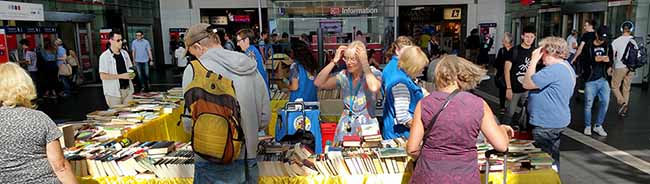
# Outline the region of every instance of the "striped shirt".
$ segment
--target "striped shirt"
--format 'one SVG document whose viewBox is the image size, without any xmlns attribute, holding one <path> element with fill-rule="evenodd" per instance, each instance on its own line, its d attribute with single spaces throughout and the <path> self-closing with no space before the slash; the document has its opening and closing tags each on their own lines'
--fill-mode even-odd
<svg viewBox="0 0 650 184">
<path fill-rule="evenodd" d="M 409 111 L 410 99 L 410 94 L 408 89 L 406 85 L 401 83 L 392 87 L 392 94 L 394 98 L 394 102 L 396 118 L 396 124 L 401 124 L 405 125 L 409 123 L 408 122 L 412 120 L 413 116 Z"/>
</svg>

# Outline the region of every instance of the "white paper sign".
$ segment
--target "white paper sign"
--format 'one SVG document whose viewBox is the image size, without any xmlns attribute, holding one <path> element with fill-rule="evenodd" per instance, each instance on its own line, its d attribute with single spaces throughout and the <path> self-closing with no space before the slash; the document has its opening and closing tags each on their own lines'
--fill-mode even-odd
<svg viewBox="0 0 650 184">
<path fill-rule="evenodd" d="M 5 20 L 33 21 L 44 21 L 44 9 L 42 4 L 23 3 L 17 2 L 0 1 L 0 19 Z"/>
</svg>

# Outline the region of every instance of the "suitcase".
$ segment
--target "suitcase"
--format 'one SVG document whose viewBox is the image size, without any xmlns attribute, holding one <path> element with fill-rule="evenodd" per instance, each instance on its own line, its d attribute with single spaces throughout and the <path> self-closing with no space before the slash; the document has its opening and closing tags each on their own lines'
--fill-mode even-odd
<svg viewBox="0 0 650 184">
<path fill-rule="evenodd" d="M 489 163 L 490 157 L 491 155 L 502 154 L 504 155 L 503 170 L 503 180 L 502 184 L 506 184 L 507 182 L 507 157 L 508 159 L 507 150 L 505 151 L 507 152 L 500 152 L 496 150 L 492 149 L 485 152 L 486 163 L 485 176 L 485 183 L 488 184 L 489 184 L 489 178 L 490 168 Z"/>
</svg>

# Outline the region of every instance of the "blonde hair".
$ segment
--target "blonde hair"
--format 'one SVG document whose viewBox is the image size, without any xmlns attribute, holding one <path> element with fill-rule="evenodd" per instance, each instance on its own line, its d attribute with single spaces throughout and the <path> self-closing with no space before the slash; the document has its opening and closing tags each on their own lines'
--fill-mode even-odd
<svg viewBox="0 0 650 184">
<path fill-rule="evenodd" d="M 453 84 L 453 83 L 457 83 L 460 90 L 467 90 L 472 89 L 477 86 L 481 79 L 486 73 L 487 71 L 484 69 L 463 58 L 456 56 L 446 55 L 448 56 L 443 57 L 437 65 L 435 71 L 435 84 L 438 89 L 444 88 L 449 86 Z"/>
<path fill-rule="evenodd" d="M 512 44 L 512 36 L 510 32 L 505 32 L 504 37 L 504 38 L 502 39 L 507 40 L 508 43 Z"/>
<path fill-rule="evenodd" d="M 429 62 L 429 61 L 426 54 L 418 47 L 408 46 L 409 47 L 405 47 L 403 52 L 402 53 L 399 58 L 398 67 L 402 69 L 411 77 L 416 77 L 421 71 Z"/>
<path fill-rule="evenodd" d="M 0 64 L 0 103 L 4 106 L 9 107 L 13 107 L 20 106 L 30 108 L 34 108 L 31 101 L 36 98 L 36 91 L 33 82 L 28 74 L 19 66 L 19 65 L 9 62 L 11 63 Z"/>
<path fill-rule="evenodd" d="M 563 39 L 559 37 L 555 37 L 551 36 L 552 37 L 547 37 L 541 40 L 539 44 L 540 48 L 544 48 L 542 49 L 546 51 L 546 53 L 551 55 L 552 56 L 557 58 L 566 59 L 568 55 L 569 51 L 568 45 L 566 41 Z"/>
<path fill-rule="evenodd" d="M 366 51 L 366 48 L 364 43 L 360 41 L 353 41 L 348 45 L 346 50 L 344 52 L 345 55 L 352 54 L 358 48 L 359 48 L 363 51 Z M 357 56 L 354 57 L 357 59 L 359 59 L 355 57 Z"/>
</svg>

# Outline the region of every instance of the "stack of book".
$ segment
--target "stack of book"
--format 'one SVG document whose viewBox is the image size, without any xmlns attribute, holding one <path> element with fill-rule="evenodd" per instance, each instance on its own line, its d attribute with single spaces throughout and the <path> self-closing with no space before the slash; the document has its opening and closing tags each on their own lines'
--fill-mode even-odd
<svg viewBox="0 0 650 184">
<path fill-rule="evenodd" d="M 165 142 L 137 142 L 130 144 L 128 140 L 122 139 L 123 140 L 116 139 L 111 141 L 92 143 L 81 146 L 65 149 L 65 156 L 73 166 L 75 174 L 78 176 L 104 177 L 111 176 L 135 176 L 139 178 L 168 178 L 189 177 L 193 176 L 193 154 L 189 145 L 185 143 Z M 155 158 L 149 155 L 163 155 Z"/>
<path fill-rule="evenodd" d="M 551 167 L 553 160 L 547 153 L 542 152 L 540 148 L 537 148 L 533 145 L 534 141 L 530 140 L 511 140 L 508 149 L 509 151 L 507 160 L 501 155 L 494 155 L 489 159 L 490 163 L 489 171 L 502 171 L 504 168 L 504 163 L 507 163 L 507 169 L 515 173 L 525 173 L 530 170 L 539 169 L 546 169 Z M 480 166 L 481 172 L 484 172 L 487 159 L 485 157 L 485 152 L 490 149 L 492 149 L 491 145 L 482 143 L 477 144 L 478 156 L 478 161 Z"/>
<path fill-rule="evenodd" d="M 380 132 L 379 125 L 374 123 L 370 124 L 361 125 L 361 137 L 363 138 L 363 142 L 360 147 L 367 148 L 379 148 L 383 145 L 381 144 L 382 140 L 382 136 Z"/>
<path fill-rule="evenodd" d="M 274 90 L 272 91 L 271 92 L 271 98 L 272 96 L 271 100 L 288 100 L 289 96 L 289 94 L 287 94 L 287 93 L 280 90 Z"/>
<path fill-rule="evenodd" d="M 314 155 L 312 151 L 304 146 L 296 144 L 286 151 L 282 152 L 275 152 L 270 149 L 264 149 L 265 153 L 258 154 L 258 163 L 260 170 L 260 176 L 305 176 L 314 175 L 337 176 L 355 175 L 376 174 L 395 174 L 404 173 L 407 163 L 407 156 L 404 148 L 331 148 L 327 153 Z"/>
<path fill-rule="evenodd" d="M 319 100 L 320 99 L 339 99 L 341 98 L 340 94 L 340 90 L 338 89 L 334 89 L 330 90 L 320 90 L 318 93 Z"/>
<path fill-rule="evenodd" d="M 292 146 L 285 145 L 273 148 L 266 148 L 263 153 L 258 154 L 259 176 L 300 176 L 317 175 L 318 173 L 314 163 L 310 157 L 313 157 L 313 151 L 307 147 L 299 143 Z M 288 149 L 284 148 L 291 147 Z"/>
</svg>

